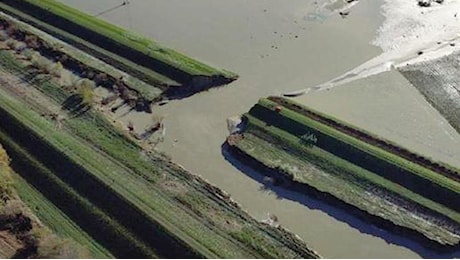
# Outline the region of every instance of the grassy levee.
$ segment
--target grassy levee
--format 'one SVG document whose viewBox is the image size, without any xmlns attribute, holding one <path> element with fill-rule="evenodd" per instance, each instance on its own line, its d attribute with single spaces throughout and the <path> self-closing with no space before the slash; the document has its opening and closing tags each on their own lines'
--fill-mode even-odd
<svg viewBox="0 0 460 260">
<path fill-rule="evenodd" d="M 160 46 L 156 43 L 150 40 L 134 34 L 130 32 L 53 0 L 23 0 L 19 1 L 13 0 L 7 0 L 3 2 L 28 14 L 36 18 L 77 36 L 83 40 L 87 41 L 113 53 L 132 61 L 144 67 L 157 72 L 182 83 L 190 83 L 195 76 L 203 76 L 208 77 L 212 80 L 214 85 L 224 84 L 236 79 L 237 75 L 223 70 L 219 70 L 192 59 L 173 50 Z"/>
<path fill-rule="evenodd" d="M 230 200 L 224 193 L 164 158 L 156 154 L 149 155 L 144 153 L 138 145 L 113 127 L 109 122 L 93 110 L 77 117 L 71 116 L 64 121 L 64 130 L 56 131 L 54 124 L 36 114 L 26 107 L 17 104 L 10 109 L 10 113 L 20 112 L 19 116 L 27 115 L 30 126 L 57 151 L 44 153 L 41 148 L 29 148 L 40 155 L 47 154 L 47 158 L 40 158 L 41 162 L 51 169 L 56 176 L 77 191 L 79 195 L 86 198 L 113 217 L 135 234 L 137 238 L 156 249 L 161 247 L 156 253 L 160 256 L 164 256 L 162 242 L 153 246 L 150 242 L 158 236 L 152 228 L 152 221 L 159 223 L 167 233 L 178 237 L 202 256 L 229 258 L 251 258 L 255 257 L 276 258 L 319 257 L 301 241 L 283 229 L 271 227 L 256 221 Z M 71 95 L 51 80 L 39 81 L 31 80 L 32 84 L 58 104 L 62 103 Z M 4 59 L 0 61 L 5 68 L 22 76 L 26 73 L 22 65 L 13 59 Z M 133 217 L 131 213 L 120 217 L 120 208 L 133 206 L 146 215 Z M 164 185 L 165 178 L 179 186 L 178 192 Z M 147 225 L 137 224 L 138 219 L 149 219 Z M 120 198 L 111 198 L 113 193 L 120 194 Z M 21 144 L 27 147 L 31 142 L 25 141 Z M 17 137 L 20 141 L 27 137 L 21 135 Z M 181 253 L 176 250 L 171 250 L 170 254 Z M 125 200 L 132 204 L 127 205 L 119 200 Z M 66 166 L 60 163 L 62 156 Z M 9 103 L 2 102 L 0 106 L 5 106 Z M 39 106 L 32 109 L 41 111 Z"/>
<path fill-rule="evenodd" d="M 176 86 L 180 84 L 165 76 L 141 66 L 129 60 L 114 54 L 106 50 L 88 42 L 74 35 L 70 32 L 65 31 L 53 26 L 0 1 L 0 10 L 49 34 L 87 53 L 92 55 L 117 68 L 128 73 L 137 78 L 158 87 Z"/>
<path fill-rule="evenodd" d="M 316 146 L 365 169 L 380 175 L 434 201 L 438 202 L 457 211 L 460 207 L 460 183 L 405 159 L 340 132 L 333 128 L 325 125 L 314 120 L 285 108 L 279 113 L 274 112 L 274 108 L 279 104 L 263 98 L 256 106 L 251 109 L 250 114 L 260 119 L 270 125 L 273 125 L 299 138 L 308 133 L 312 133 L 318 137 Z"/>
<path fill-rule="evenodd" d="M 70 238 L 77 242 L 88 250 L 93 258 L 99 259 L 104 258 L 115 258 L 109 251 L 96 241 L 86 232 L 67 216 L 55 205 L 18 174 L 13 174 L 14 184 L 15 189 L 22 201 L 24 201 L 32 211 L 40 220 L 44 224 L 48 227 L 55 233 L 64 238 Z"/>
<path fill-rule="evenodd" d="M 0 139 L 10 154 L 13 159 L 12 167 L 21 174 L 27 181 L 35 186 L 43 194 L 59 208 L 72 218 L 77 220 L 77 224 L 82 228 L 90 232 L 92 237 L 112 252 L 115 256 L 122 257 L 138 256 L 139 257 L 156 257 L 155 253 L 145 245 L 132 236 L 130 232 L 122 227 L 103 212 L 97 208 L 88 201 L 80 196 L 70 187 L 56 177 L 53 173 L 34 158 L 30 156 L 27 151 L 23 149 L 16 143 L 7 134 L 0 130 Z"/>
<path fill-rule="evenodd" d="M 120 194 L 113 191 L 109 184 L 103 182 L 94 175 L 95 169 L 90 170 L 87 166 L 83 166 L 84 162 L 71 158 L 64 150 L 72 148 L 63 146 L 72 142 L 69 136 L 63 135 L 59 136 L 64 143 L 58 143 L 51 136 L 46 136 L 45 130 L 54 131 L 42 123 L 42 129 L 33 128 L 33 114 L 28 118 L 23 117 L 25 113 L 12 115 L 13 106 L 7 107 L 8 101 L 2 100 L 0 112 L 3 116 L 0 120 L 2 130 L 8 133 L 11 138 L 22 147 L 26 147 L 28 153 L 32 155 L 53 172 L 48 171 L 49 174 L 55 173 L 52 178 L 58 179 L 59 186 L 65 185 L 72 188 L 78 194 L 86 199 L 120 223 L 122 227 L 126 227 L 129 232 L 125 231 L 113 234 L 109 237 L 119 237 L 123 233 L 134 233 L 136 238 L 146 244 L 144 248 L 147 252 L 154 248 L 156 254 L 162 257 L 189 257 L 193 258 L 206 256 L 195 251 L 180 239 L 176 237 L 135 205 Z M 36 186 L 51 188 L 53 183 L 48 185 L 41 183 Z M 124 256 L 136 255 L 134 251 L 128 251 Z M 108 243 L 108 245 L 116 244 L 119 249 L 124 243 Z M 94 230 L 95 226 L 89 226 L 86 230 Z M 81 157 L 84 151 L 79 151 Z M 86 219 L 85 224 L 91 220 Z M 83 147 L 73 146 L 78 149 Z M 90 153 L 86 156 L 95 155 Z M 93 157 L 86 160 L 93 160 Z M 19 172 L 29 172 L 24 170 Z M 152 256 L 144 254 L 142 256 Z M 64 196 L 62 191 L 60 195 Z M 70 212 L 73 212 L 71 207 Z"/>
</svg>

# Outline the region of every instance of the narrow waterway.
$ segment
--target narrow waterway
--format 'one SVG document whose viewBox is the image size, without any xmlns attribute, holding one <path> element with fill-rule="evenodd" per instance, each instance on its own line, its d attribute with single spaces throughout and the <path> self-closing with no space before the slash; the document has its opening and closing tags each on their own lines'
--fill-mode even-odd
<svg viewBox="0 0 460 260">
<path fill-rule="evenodd" d="M 275 214 L 283 225 L 300 236 L 312 247 L 325 257 L 332 258 L 405 258 L 431 255 L 412 242 L 362 222 L 342 211 L 301 195 L 281 190 L 271 192 L 261 189 L 260 175 L 236 163 L 221 148 L 228 134 L 225 118 L 246 112 L 262 97 L 284 93 L 316 85 L 336 77 L 379 54 L 381 50 L 369 44 L 383 20 L 380 11 L 381 0 L 362 0 L 352 8 L 350 14 L 342 19 L 339 13 L 317 7 L 327 1 L 281 0 L 232 0 L 226 1 L 204 0 L 185 1 L 177 0 L 131 0 L 129 5 L 104 14 L 100 17 L 151 38 L 167 46 L 178 50 L 209 64 L 236 72 L 240 75 L 240 79 L 225 87 L 198 94 L 186 99 L 175 101 L 155 109 L 155 114 L 163 116 L 167 131 L 165 141 L 159 148 L 172 156 L 173 160 L 228 192 L 249 212 L 258 219 L 265 219 L 268 212 Z M 437 159 L 453 162 L 453 155 L 459 154 L 459 137 L 446 126 L 437 112 L 432 109 L 410 85 L 399 81 L 404 79 L 392 72 L 374 80 L 370 79 L 327 91 L 316 92 L 298 99 L 308 105 L 336 116 Z M 66 3 L 92 14 L 97 14 L 120 4 L 119 0 L 61 0 Z M 148 124 L 151 116 L 138 113 L 128 119 L 135 121 L 138 128 Z M 398 85 L 385 88 L 386 79 Z M 365 87 L 378 81 L 378 85 Z"/>
</svg>

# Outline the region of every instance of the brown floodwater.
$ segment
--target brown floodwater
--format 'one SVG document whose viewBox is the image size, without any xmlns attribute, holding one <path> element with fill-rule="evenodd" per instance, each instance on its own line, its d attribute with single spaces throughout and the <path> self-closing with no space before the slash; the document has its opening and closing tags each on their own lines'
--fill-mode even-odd
<svg viewBox="0 0 460 260">
<path fill-rule="evenodd" d="M 267 213 L 275 214 L 283 225 L 300 236 L 325 258 L 411 258 L 432 255 L 412 242 L 362 222 L 343 211 L 304 196 L 276 188 L 268 191 L 261 188 L 261 176 L 235 162 L 221 148 L 228 134 L 226 118 L 247 112 L 262 97 L 284 93 L 320 84 L 338 76 L 379 54 L 380 49 L 369 44 L 383 20 L 380 10 L 381 0 L 362 0 L 352 8 L 349 15 L 343 19 L 337 12 L 343 5 L 328 4 L 329 0 L 288 0 L 230 0 L 226 1 L 204 0 L 131 0 L 129 5 L 101 15 L 104 19 L 154 39 L 161 43 L 212 65 L 234 71 L 240 75 L 240 79 L 227 86 L 202 93 L 155 108 L 155 115 L 165 117 L 166 134 L 164 142 L 157 148 L 170 154 L 175 162 L 226 191 L 257 219 L 267 219 Z M 390 72 L 326 91 L 313 92 L 296 100 L 348 121 L 436 159 L 458 164 L 454 156 L 460 154 L 460 138 L 428 103 L 397 72 Z M 120 4 L 119 0 L 60 0 L 92 14 L 97 14 Z M 135 113 L 119 117 L 123 121 L 132 120 L 139 129 L 151 123 L 151 114 Z"/>
</svg>

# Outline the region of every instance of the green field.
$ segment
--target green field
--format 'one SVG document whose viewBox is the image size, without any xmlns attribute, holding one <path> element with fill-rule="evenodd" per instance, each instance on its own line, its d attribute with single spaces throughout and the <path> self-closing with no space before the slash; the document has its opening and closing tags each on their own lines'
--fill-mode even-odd
<svg viewBox="0 0 460 260">
<path fill-rule="evenodd" d="M 450 226 L 460 226 L 460 215 L 453 200 L 451 204 L 445 205 L 446 198 L 440 199 L 434 195 L 443 196 L 443 191 L 448 190 L 447 195 L 457 199 L 459 183 L 455 181 L 402 158 L 352 137 L 312 119 L 283 107 L 277 112 L 274 108 L 280 105 L 268 99 L 261 99 L 259 103 L 254 107 L 244 117 L 247 122 L 247 127 L 244 132 L 244 138 L 236 144 L 237 148 L 272 169 L 289 176 L 296 182 L 306 184 L 319 190 L 330 194 L 373 215 L 382 216 L 396 224 L 414 229 L 428 237 L 443 244 L 456 244 L 460 241 Z M 397 200 L 402 199 L 414 208 L 418 208 L 432 216 L 444 221 L 444 226 L 425 223 L 413 218 L 410 211 L 405 211 L 403 207 L 393 213 L 394 207 L 385 204 L 385 199 L 376 197 L 373 203 L 369 202 L 369 196 L 366 192 L 370 187 Z M 388 173 L 395 167 L 403 169 L 398 175 L 402 180 L 394 180 L 392 175 Z M 424 190 L 423 183 L 426 179 L 432 183 L 430 191 Z M 325 174 L 312 173 L 312 164 L 318 168 L 313 172 L 324 172 Z M 374 171 L 368 169 L 386 169 L 387 172 Z M 306 140 L 305 136 L 314 136 L 313 141 Z M 411 185 L 405 185 L 405 181 L 409 181 Z M 366 154 L 360 153 L 354 153 L 357 150 Z M 358 154 L 360 160 L 355 159 Z M 386 164 L 379 164 L 382 160 Z M 404 178 L 403 174 L 410 176 Z"/>
</svg>

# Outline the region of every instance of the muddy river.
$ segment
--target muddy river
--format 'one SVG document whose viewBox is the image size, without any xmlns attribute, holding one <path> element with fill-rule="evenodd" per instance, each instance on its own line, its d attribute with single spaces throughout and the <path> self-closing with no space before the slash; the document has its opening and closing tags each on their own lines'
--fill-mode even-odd
<svg viewBox="0 0 460 260">
<path fill-rule="evenodd" d="M 176 101 L 155 109 L 156 115 L 165 117 L 166 134 L 164 143 L 160 144 L 159 149 L 171 155 L 174 161 L 228 192 L 249 212 L 258 219 L 266 219 L 268 213 L 275 214 L 283 225 L 300 236 L 324 257 L 333 258 L 409 258 L 434 256 L 415 243 L 362 222 L 343 211 L 304 196 L 276 188 L 267 190 L 261 189 L 261 177 L 257 173 L 238 164 L 221 149 L 228 132 L 225 118 L 246 112 L 261 97 L 293 91 L 325 82 L 340 75 L 379 54 L 380 49 L 369 44 L 383 20 L 380 10 L 381 0 L 363 0 L 352 8 L 350 13 L 343 17 L 338 13 L 340 6 L 321 7 L 325 1 L 301 0 L 238 0 L 226 1 L 204 0 L 185 1 L 181 0 L 131 0 L 129 5 L 106 12 L 124 1 L 117 0 L 61 0 L 66 3 L 92 14 L 103 13 L 100 17 L 149 37 L 209 64 L 236 72 L 241 78 L 230 85 Z M 459 165 L 454 156 L 460 154 L 460 137 L 398 72 L 389 72 L 325 91 L 317 91 L 297 99 L 317 109 L 334 115 L 433 158 Z M 133 120 L 140 128 L 147 124 L 151 116 L 137 113 L 121 120 Z"/>
</svg>

